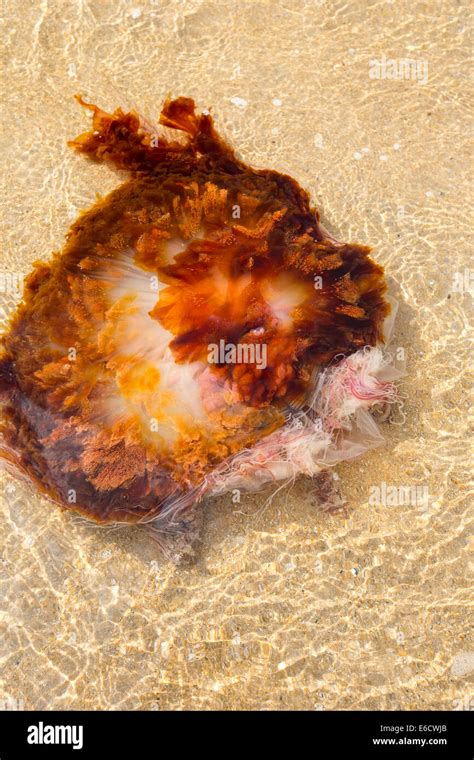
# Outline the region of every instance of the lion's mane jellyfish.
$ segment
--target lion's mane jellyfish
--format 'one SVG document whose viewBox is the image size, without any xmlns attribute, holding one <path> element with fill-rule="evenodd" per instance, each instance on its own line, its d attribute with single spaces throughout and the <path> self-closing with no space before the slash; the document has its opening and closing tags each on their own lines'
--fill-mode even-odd
<svg viewBox="0 0 474 760">
<path fill-rule="evenodd" d="M 117 110 L 111 115 L 80 100 L 93 114 L 93 129 L 69 143 L 76 151 L 130 173 L 129 179 L 79 217 L 70 229 L 64 249 L 47 263 L 37 263 L 26 281 L 24 297 L 1 341 L 0 386 L 2 401 L 2 458 L 53 500 L 101 523 L 145 523 L 154 531 L 179 529 L 191 507 L 204 497 L 236 489 L 249 492 L 275 481 L 279 486 L 300 474 L 314 476 L 341 460 L 356 456 L 382 440 L 369 407 L 395 401 L 394 372 L 383 349 L 384 323 L 390 311 L 382 267 L 371 260 L 368 246 L 336 242 L 323 228 L 307 194 L 293 178 L 271 170 L 256 170 L 244 164 L 218 135 L 208 112 L 196 114 L 194 101 L 183 97 L 165 102 L 156 130 L 138 115 Z"/>
</svg>

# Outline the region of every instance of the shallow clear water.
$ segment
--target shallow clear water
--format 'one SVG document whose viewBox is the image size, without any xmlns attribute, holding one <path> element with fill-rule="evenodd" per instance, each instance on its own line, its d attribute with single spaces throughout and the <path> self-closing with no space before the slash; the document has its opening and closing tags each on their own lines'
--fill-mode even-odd
<svg viewBox="0 0 474 760">
<path fill-rule="evenodd" d="M 103 166 L 93 166 L 71 152 L 65 141 L 88 127 L 88 118 L 71 97 L 77 91 L 106 108 L 134 105 L 152 119 L 166 94 L 193 96 L 201 107 L 212 106 L 219 127 L 247 162 L 289 173 L 310 191 L 327 227 L 337 238 L 372 244 L 376 259 L 383 263 L 400 306 L 393 344 L 405 351 L 405 423 L 383 425 L 387 446 L 336 470 L 349 505 L 346 517 L 318 511 L 308 481 L 301 480 L 263 509 L 266 496 L 243 496 L 240 505 L 225 496 L 205 506 L 202 544 L 194 564 L 180 569 L 163 561 L 154 543 L 138 529 L 100 529 L 53 507 L 7 475 L 2 476 L 1 665 L 0 698 L 27 708 L 236 709 L 468 708 L 471 699 L 474 647 L 470 630 L 469 557 L 472 521 L 468 489 L 468 345 L 473 293 L 469 253 L 472 196 L 469 175 L 467 58 L 472 25 L 467 4 L 390 2 L 244 2 L 76 3 L 35 1 L 26 15 L 16 3 L 6 2 L 3 24 L 6 48 L 2 151 L 8 170 L 3 178 L 2 228 L 4 232 L 0 287 L 2 325 L 15 305 L 22 274 L 27 274 L 33 261 L 61 248 L 64 235 L 77 214 L 121 180 Z M 411 79 L 370 78 L 371 59 L 414 59 Z M 399 486 L 422 488 L 426 499 L 409 498 L 392 505 L 382 495 Z"/>
</svg>

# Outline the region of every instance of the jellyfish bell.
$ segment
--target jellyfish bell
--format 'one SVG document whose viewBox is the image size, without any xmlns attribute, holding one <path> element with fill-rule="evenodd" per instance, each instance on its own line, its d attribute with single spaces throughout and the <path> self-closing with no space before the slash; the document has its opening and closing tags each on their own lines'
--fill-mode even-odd
<svg viewBox="0 0 474 760">
<path fill-rule="evenodd" d="M 367 246 L 339 243 L 324 230 L 306 192 L 290 177 L 271 170 L 255 170 L 243 163 L 216 132 L 209 111 L 197 115 L 192 99 L 167 100 L 160 115 L 160 134 L 133 112 L 109 114 L 80 100 L 93 114 L 93 128 L 69 143 L 76 151 L 129 172 L 131 178 L 80 216 L 70 229 L 64 249 L 47 263 L 38 263 L 25 282 L 24 298 L 1 340 L 0 389 L 2 400 L 2 457 L 55 501 L 96 521 L 146 524 L 152 530 L 179 528 L 192 506 L 207 496 L 234 490 L 258 490 L 270 482 L 285 483 L 300 474 L 313 476 L 342 460 L 358 455 L 382 440 L 369 408 L 396 401 L 395 373 L 382 347 L 390 310 L 382 267 L 374 262 Z"/>
</svg>

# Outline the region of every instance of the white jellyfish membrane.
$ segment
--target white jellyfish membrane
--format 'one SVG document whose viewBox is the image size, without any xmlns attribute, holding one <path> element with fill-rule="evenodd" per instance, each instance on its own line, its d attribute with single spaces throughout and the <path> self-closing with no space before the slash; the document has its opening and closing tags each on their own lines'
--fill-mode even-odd
<svg viewBox="0 0 474 760">
<path fill-rule="evenodd" d="M 389 298 L 393 310 L 384 325 L 385 345 L 366 346 L 346 357 L 336 357 L 330 366 L 316 371 L 305 401 L 296 408 L 288 409 L 285 424 L 277 430 L 220 464 L 206 477 L 201 486 L 165 505 L 159 515 L 150 522 L 150 527 L 158 531 L 163 527 L 165 531 L 180 524 L 182 516 L 192 504 L 207 496 L 217 496 L 237 489 L 242 492 L 257 492 L 270 484 L 275 484 L 275 489 L 267 500 L 271 501 L 278 491 L 302 475 L 313 477 L 343 461 L 360 457 L 367 451 L 384 443 L 384 438 L 372 412 L 382 406 L 391 411 L 394 406 L 401 406 L 402 400 L 395 383 L 405 374 L 403 368 L 395 367 L 389 345 L 397 304 Z"/>
</svg>

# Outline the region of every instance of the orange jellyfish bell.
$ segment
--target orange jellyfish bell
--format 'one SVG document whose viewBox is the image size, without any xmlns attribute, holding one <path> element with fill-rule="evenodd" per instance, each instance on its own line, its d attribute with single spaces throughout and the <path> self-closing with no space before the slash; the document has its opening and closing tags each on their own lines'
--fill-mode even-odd
<svg viewBox="0 0 474 760">
<path fill-rule="evenodd" d="M 93 129 L 69 143 L 76 151 L 130 172 L 131 178 L 83 214 L 71 227 L 64 250 L 47 263 L 37 264 L 27 280 L 23 300 L 1 342 L 0 381 L 3 409 L 1 453 L 5 461 L 28 476 L 53 500 L 99 522 L 145 522 L 153 527 L 175 519 L 202 497 L 235 488 L 255 490 L 271 481 L 285 481 L 300 473 L 314 475 L 338 460 L 353 456 L 381 440 L 368 407 L 397 397 L 388 360 L 381 349 L 384 321 L 389 312 L 383 269 L 371 259 L 368 246 L 338 243 L 324 231 L 306 193 L 293 178 L 270 170 L 255 170 L 243 163 L 217 134 L 209 113 L 197 115 L 191 98 L 166 101 L 156 130 L 133 112 L 108 114 L 80 100 L 93 114 Z"/>
</svg>

